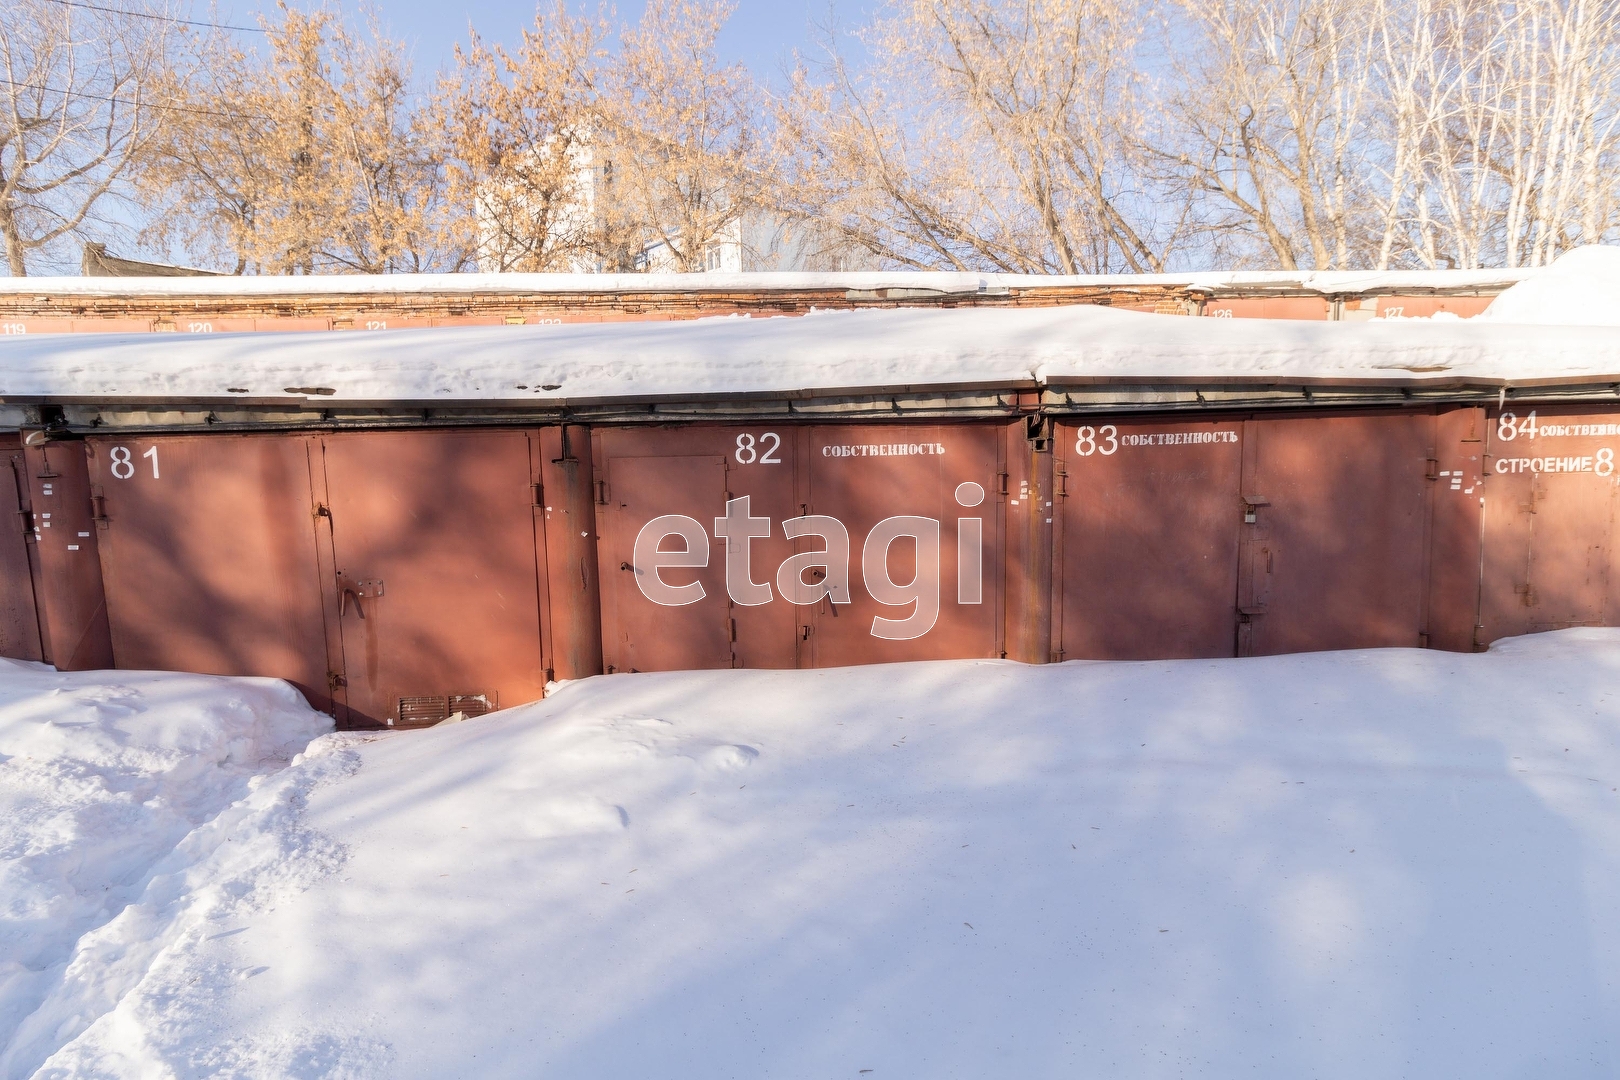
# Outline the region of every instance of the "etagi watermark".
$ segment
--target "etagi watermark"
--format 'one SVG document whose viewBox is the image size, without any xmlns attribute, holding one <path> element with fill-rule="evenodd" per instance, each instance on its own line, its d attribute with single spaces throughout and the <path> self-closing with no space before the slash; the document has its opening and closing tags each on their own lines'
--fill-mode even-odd
<svg viewBox="0 0 1620 1080">
<path fill-rule="evenodd" d="M 874 616 L 870 634 L 886 640 L 910 640 L 927 634 L 937 622 L 940 605 L 940 522 L 934 518 L 904 515 L 882 519 L 867 533 L 862 550 L 863 583 L 868 594 L 887 607 L 916 606 L 903 620 Z M 819 535 L 825 549 L 798 553 L 784 560 L 776 570 L 776 588 L 789 603 L 805 606 L 828 598 L 834 604 L 850 604 L 850 541 L 847 528 L 837 518 L 825 515 L 805 515 L 781 521 L 782 532 L 790 539 Z M 710 560 L 709 534 L 698 520 L 684 515 L 664 515 L 651 519 L 638 531 L 632 561 L 637 584 L 645 598 L 661 606 L 677 607 L 701 601 L 707 593 L 700 582 L 672 586 L 661 579 L 660 570 L 666 567 L 708 567 Z M 771 536 L 771 519 L 750 515 L 750 495 L 727 500 L 725 516 L 714 519 L 714 536 L 725 541 L 727 594 L 738 606 L 760 606 L 775 599 L 771 584 L 753 581 L 750 540 Z M 983 519 L 979 517 L 957 517 L 957 599 L 960 604 L 983 603 Z M 895 583 L 889 575 L 887 560 L 890 545 L 904 536 L 915 541 L 917 573 L 909 583 Z M 983 486 L 969 481 L 955 488 L 955 502 L 964 507 L 978 507 L 986 497 Z M 670 535 L 684 538 L 685 550 L 659 551 L 660 544 Z M 806 573 L 821 571 L 821 580 L 805 581 Z"/>
</svg>

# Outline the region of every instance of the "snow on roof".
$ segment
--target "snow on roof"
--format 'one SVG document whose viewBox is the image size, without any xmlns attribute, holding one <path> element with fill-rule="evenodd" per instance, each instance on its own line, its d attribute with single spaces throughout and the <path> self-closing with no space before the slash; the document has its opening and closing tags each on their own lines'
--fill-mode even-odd
<svg viewBox="0 0 1620 1080">
<path fill-rule="evenodd" d="M 1214 294 L 1254 291 L 1302 292 L 1329 295 L 1400 291 L 1493 290 L 1506 288 L 1535 272 L 1523 270 L 1472 270 L 1464 271 L 1237 271 L 1152 275 L 1033 275 L 911 271 L 844 273 L 773 272 L 673 274 L 431 274 L 111 278 L 107 277 L 48 277 L 0 278 L 0 297 L 230 297 L 476 294 L 661 293 L 919 290 L 947 294 L 989 293 L 1011 289 L 1056 288 L 1180 288 Z"/>
<path fill-rule="evenodd" d="M 1493 322 L 1535 325 L 1596 326 L 1620 326 L 1620 248 L 1592 245 L 1576 249 L 1560 257 L 1549 266 L 1499 295 L 1480 317 Z"/>
<path fill-rule="evenodd" d="M 799 317 L 719 317 L 686 321 L 384 331 L 186 335 L 42 335 L 0 339 L 0 396 L 10 398 L 213 399 L 277 397 L 300 387 L 329 388 L 331 402 L 587 401 L 911 387 L 922 388 L 1079 380 L 1228 379 L 1381 381 L 1450 378 L 1529 380 L 1620 375 L 1620 333 L 1597 327 L 1547 328 L 1464 321 L 1381 321 L 1346 323 L 1196 318 L 1128 312 L 1087 305 L 1010 309 L 903 309 L 821 312 Z"/>
</svg>

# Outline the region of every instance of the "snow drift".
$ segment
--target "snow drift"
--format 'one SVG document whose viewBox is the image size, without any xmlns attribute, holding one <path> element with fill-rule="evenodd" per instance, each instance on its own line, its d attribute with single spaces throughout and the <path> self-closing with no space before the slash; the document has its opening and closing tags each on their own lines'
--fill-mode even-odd
<svg viewBox="0 0 1620 1080">
<path fill-rule="evenodd" d="M 1620 631 L 1578 630 L 1500 643 L 1482 656 L 1394 650 L 1237 660 L 1025 665 L 969 661 L 835 670 L 617 675 L 564 685 L 545 702 L 419 733 L 329 737 L 224 813 L 142 929 L 169 944 L 115 995 L 64 986 L 5 1075 L 77 1076 L 730 1077 L 1613 1076 L 1620 1064 L 1614 1020 L 1620 997 Z M 99 932 L 101 964 L 139 967 L 118 951 L 145 939 Z M 251 874 L 219 859 L 241 845 Z"/>
<path fill-rule="evenodd" d="M 1488 322 L 1513 324 L 1620 327 L 1620 247 L 1589 245 L 1572 250 L 1500 294 L 1478 318 Z"/>
<path fill-rule="evenodd" d="M 223 852 L 242 817 L 241 802 L 321 731 L 330 729 L 330 719 L 312 711 L 294 689 L 278 680 L 217 678 L 136 672 L 60 674 L 41 665 L 0 659 L 0 1077 L 28 1076 L 58 1046 L 82 1033 L 100 1010 L 110 1008 L 154 968 L 190 926 L 208 889 L 223 896 L 251 891 L 253 876 L 229 865 L 242 851 Z"/>
</svg>

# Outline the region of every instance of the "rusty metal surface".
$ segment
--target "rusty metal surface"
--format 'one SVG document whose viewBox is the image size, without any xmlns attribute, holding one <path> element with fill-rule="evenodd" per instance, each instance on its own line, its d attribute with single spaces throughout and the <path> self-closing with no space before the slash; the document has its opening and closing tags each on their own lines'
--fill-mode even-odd
<svg viewBox="0 0 1620 1080">
<path fill-rule="evenodd" d="M 1417 647 L 1423 643 L 1427 585 L 1425 578 L 1430 456 L 1433 445 L 1434 416 L 1424 413 L 1253 420 L 1244 423 L 1242 497 L 1246 510 L 1239 536 L 1238 653 L 1248 655 L 1387 646 Z"/>
<path fill-rule="evenodd" d="M 1129 420 L 1057 425 L 1061 512 L 1056 559 L 1062 583 L 1054 598 L 1062 658 L 1130 659 L 1244 655 L 1385 646 L 1466 648 L 1472 632 L 1477 556 L 1480 449 L 1478 409 L 1403 413 L 1212 420 Z"/>
<path fill-rule="evenodd" d="M 941 658 L 1128 659 L 1245 655 L 1384 646 L 1472 648 L 1513 633 L 1620 622 L 1614 531 L 1620 412 L 1564 407 L 1517 412 L 1435 406 L 1385 411 L 1005 419 L 958 423 L 706 423 L 133 438 L 111 435 L 0 448 L 16 466 L 12 489 L 0 485 L 0 514 L 15 522 L 32 511 L 33 543 L 0 535 L 0 650 L 73 668 L 117 666 L 285 677 L 348 725 L 419 725 L 539 698 L 547 676 L 728 667 L 793 668 Z"/>
<path fill-rule="evenodd" d="M 605 670 L 615 672 L 728 668 L 734 666 L 731 605 L 726 592 L 724 561 L 713 557 L 706 524 L 724 509 L 726 498 L 725 457 L 716 454 L 672 453 L 665 455 L 614 454 L 608 445 L 601 460 L 607 501 L 600 515 L 603 654 Z M 697 534 L 660 535 L 652 551 L 690 553 L 691 565 L 653 565 L 664 561 L 635 556 L 638 536 L 653 522 L 665 516 L 683 516 L 699 522 Z M 663 584 L 695 596 L 678 607 L 657 604 L 645 596 L 634 579 L 641 575 L 656 575 Z"/>
<path fill-rule="evenodd" d="M 847 526 L 851 550 L 851 603 L 822 602 L 809 607 L 813 667 L 928 659 L 998 657 L 1003 653 L 1003 629 L 996 615 L 1003 604 L 1004 513 L 1013 513 L 1012 501 L 1043 517 L 1038 487 L 1000 494 L 1005 424 L 891 425 L 810 427 L 808 453 L 808 513 L 835 517 Z M 879 556 L 872 539 L 882 522 L 914 518 L 921 533 L 937 530 L 937 552 L 930 555 L 928 538 L 904 535 Z M 887 603 L 880 603 L 881 572 L 899 588 Z M 931 621 L 925 618 L 929 604 L 938 612 Z"/>
<path fill-rule="evenodd" d="M 600 503 L 604 665 L 612 671 L 727 667 L 794 668 L 798 646 L 794 608 L 775 594 L 774 571 L 794 550 L 779 523 L 800 514 L 796 479 L 802 458 L 801 429 L 787 424 L 774 431 L 742 425 L 693 425 L 599 430 L 596 443 Z M 668 515 L 691 519 L 681 527 L 705 533 L 706 565 L 653 567 L 636 557 L 637 541 L 649 522 Z M 768 534 L 751 537 L 716 533 L 716 519 L 727 519 L 728 501 L 745 500 L 748 517 L 770 523 Z M 696 583 L 703 589 L 667 601 L 693 599 L 671 607 L 648 598 L 646 587 L 660 581 L 676 587 Z M 691 547 L 684 535 L 661 535 L 643 541 L 664 552 Z M 771 600 L 758 603 L 760 585 L 771 587 Z"/>
<path fill-rule="evenodd" d="M 28 509 L 26 476 L 20 438 L 0 436 L 0 657 L 36 661 L 44 660 L 34 586 L 34 571 L 29 549 L 33 539 L 30 513 Z"/>
<path fill-rule="evenodd" d="M 286 678 L 318 709 L 331 709 L 309 466 L 310 439 L 300 436 L 184 436 L 159 439 L 91 438 L 91 477 L 103 509 L 100 540 L 114 653 L 120 667 Z"/>
<path fill-rule="evenodd" d="M 1616 453 L 1620 451 L 1620 411 L 1545 409 L 1523 411 L 1491 409 L 1486 426 L 1489 472 L 1487 480 L 1480 601 L 1480 646 L 1506 636 L 1577 626 L 1613 625 L 1620 621 L 1620 575 L 1615 568 Z"/>
<path fill-rule="evenodd" d="M 1055 601 L 1062 659 L 1145 659 L 1232 656 L 1236 646 L 1235 613 L 1242 504 L 1240 500 L 1243 423 L 1235 421 L 1127 420 L 1057 424 L 1055 455 L 1060 475 L 1058 561 L 1061 583 Z"/>
<path fill-rule="evenodd" d="M 1471 651 L 1474 647 L 1479 609 L 1483 517 L 1488 487 L 1485 479 L 1487 419 L 1483 408 L 1459 408 L 1439 411 L 1435 423 L 1435 453 L 1432 466 L 1430 532 L 1428 547 L 1428 647 L 1450 651 Z"/>
<path fill-rule="evenodd" d="M 1326 298 L 1319 296 L 1270 296 L 1266 297 L 1241 297 L 1214 299 L 1207 302 L 1204 309 L 1206 317 L 1249 318 L 1296 320 L 1325 320 L 1329 318 L 1330 304 Z"/>
<path fill-rule="evenodd" d="M 1377 317 L 1382 319 L 1403 317 L 1410 318 L 1418 317 L 1427 318 L 1442 312 L 1456 315 L 1461 318 L 1470 318 L 1483 312 L 1494 299 L 1494 295 L 1462 296 L 1391 295 L 1378 297 L 1376 301 Z"/>
<path fill-rule="evenodd" d="M 438 432 L 338 434 L 322 438 L 320 459 L 330 520 L 333 580 L 345 678 L 340 719 L 354 725 L 400 722 L 403 701 L 407 724 L 420 699 L 464 699 L 502 708 L 538 699 L 545 691 L 534 523 L 535 489 L 529 432 Z"/>
<path fill-rule="evenodd" d="M 547 663 L 555 679 L 575 679 L 603 673 L 603 660 L 592 442 L 589 429 L 582 426 L 560 426 L 541 429 L 535 448 L 544 506 L 536 509 L 541 518 L 537 536 L 544 548 L 546 602 L 543 606 Z"/>
<path fill-rule="evenodd" d="M 1027 663 L 1044 663 L 1058 646 L 1053 639 L 1052 612 L 1053 546 L 1057 527 L 1051 502 L 1054 498 L 1052 441 L 1038 425 L 1032 432 L 1028 418 L 1005 426 L 1000 438 L 996 481 L 986 489 L 994 496 L 1003 524 L 1003 565 L 997 579 L 1001 582 L 1003 639 L 1002 656 Z"/>
<path fill-rule="evenodd" d="M 1001 654 L 1002 542 L 999 440 L 1006 425 L 714 425 L 598 430 L 595 447 L 600 503 L 604 664 L 612 671 L 729 667 L 785 668 Z M 978 529 L 975 587 L 958 579 L 966 554 L 958 549 L 962 529 Z M 958 488 L 977 484 L 976 502 L 958 502 Z"/>
<path fill-rule="evenodd" d="M 24 437 L 24 466 L 34 523 L 37 601 L 45 656 L 60 670 L 85 670 L 114 666 L 98 552 L 98 532 L 92 518 L 92 495 L 85 442 L 46 442 L 36 430 Z"/>
</svg>

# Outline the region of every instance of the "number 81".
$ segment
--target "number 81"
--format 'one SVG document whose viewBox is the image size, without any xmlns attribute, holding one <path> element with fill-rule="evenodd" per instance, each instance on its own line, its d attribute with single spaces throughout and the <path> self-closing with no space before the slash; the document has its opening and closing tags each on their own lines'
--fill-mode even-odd
<svg viewBox="0 0 1620 1080">
<path fill-rule="evenodd" d="M 110 460 L 110 472 L 114 478 L 122 480 L 133 478 L 135 466 L 130 449 L 122 445 L 112 447 L 109 454 Z M 140 456 L 144 459 L 150 459 L 153 479 L 160 478 L 157 446 L 152 446 Z"/>
</svg>

